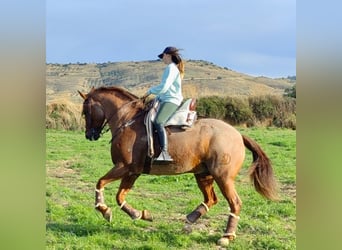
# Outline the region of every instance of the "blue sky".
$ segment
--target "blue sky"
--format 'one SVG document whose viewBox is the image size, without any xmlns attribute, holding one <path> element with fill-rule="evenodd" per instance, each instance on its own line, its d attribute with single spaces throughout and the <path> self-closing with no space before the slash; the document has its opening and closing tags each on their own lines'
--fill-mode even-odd
<svg viewBox="0 0 342 250">
<path fill-rule="evenodd" d="M 284 77 L 296 75 L 296 0 L 267 0 L 249 1 L 213 0 L 209 1 L 199 0 L 175 0 L 171 1 L 153 0 L 96 0 L 46 0 L 46 63 L 73 63 L 77 62 L 94 63 L 155 60 L 160 52 L 167 46 L 171 45 L 183 49 L 181 53 L 185 59 L 204 60 L 243 73 L 255 76 Z"/>
</svg>

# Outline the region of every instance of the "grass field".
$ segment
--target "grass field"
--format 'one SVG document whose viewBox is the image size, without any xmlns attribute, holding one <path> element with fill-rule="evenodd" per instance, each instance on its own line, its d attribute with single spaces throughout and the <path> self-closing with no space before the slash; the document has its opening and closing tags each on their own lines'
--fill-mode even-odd
<svg viewBox="0 0 342 250">
<path fill-rule="evenodd" d="M 183 233 L 184 220 L 186 215 L 202 202 L 203 198 L 192 174 L 173 176 L 155 176 L 141 175 L 134 187 L 127 197 L 127 202 L 137 209 L 147 209 L 154 215 L 154 222 L 138 221 L 133 221 L 116 205 L 115 196 L 119 182 L 113 182 L 105 187 L 105 197 L 107 205 L 111 206 L 113 211 L 113 221 L 108 224 L 94 208 L 94 192 L 96 181 L 112 167 L 109 150 L 110 133 L 106 133 L 99 141 L 91 142 L 86 140 L 83 132 L 46 130 L 46 249 L 189 249 L 222 249 L 216 246 L 216 241 L 220 238 L 227 223 L 228 205 L 216 186 L 219 203 L 215 206 L 193 226 L 193 231 L 189 234 Z M 292 130 L 269 128 L 239 128 L 242 134 L 246 134 L 258 142 L 272 161 L 276 177 L 279 181 L 281 201 L 277 202 L 267 201 L 257 194 L 248 179 L 247 170 L 251 163 L 252 158 L 248 149 L 245 164 L 236 181 L 236 187 L 243 204 L 236 240 L 229 245 L 229 249 L 296 249 L 296 132 Z"/>
</svg>

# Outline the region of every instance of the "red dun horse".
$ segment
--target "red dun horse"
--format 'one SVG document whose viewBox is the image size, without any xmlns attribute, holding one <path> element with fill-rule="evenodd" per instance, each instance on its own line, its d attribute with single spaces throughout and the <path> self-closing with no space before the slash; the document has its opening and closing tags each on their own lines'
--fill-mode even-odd
<svg viewBox="0 0 342 250">
<path fill-rule="evenodd" d="M 226 230 L 217 244 L 226 245 L 235 238 L 242 203 L 235 188 L 234 181 L 244 161 L 246 146 L 253 154 L 253 162 L 249 170 L 250 177 L 257 192 L 266 198 L 273 200 L 277 198 L 276 185 L 271 164 L 267 156 L 256 142 L 240 133 L 234 128 L 225 122 L 215 119 L 198 119 L 191 128 L 184 129 L 173 127 L 168 127 L 169 152 L 174 161 L 168 164 L 159 164 L 153 161 L 151 166 L 146 160 L 148 151 L 147 135 L 144 123 L 145 110 L 143 101 L 125 90 L 117 87 L 103 87 L 91 90 L 88 94 L 78 92 L 84 100 L 82 113 L 85 117 L 86 125 L 85 137 L 90 140 L 98 140 L 104 127 L 107 123 L 112 133 L 111 148 L 111 155 L 114 166 L 111 170 L 98 180 L 95 191 L 95 207 L 103 216 L 106 220 L 111 221 L 112 217 L 112 209 L 105 204 L 104 195 L 104 186 L 115 180 L 122 180 L 115 198 L 118 206 L 133 219 L 140 219 L 152 221 L 152 215 L 146 210 L 140 211 L 130 206 L 125 200 L 126 196 L 141 173 L 153 175 L 171 175 L 187 173 L 193 173 L 204 198 L 202 203 L 186 216 L 187 227 L 196 221 L 218 202 L 213 186 L 214 180 L 229 204 L 230 209 Z M 155 145 L 155 151 L 158 156 L 160 150 Z"/>
</svg>

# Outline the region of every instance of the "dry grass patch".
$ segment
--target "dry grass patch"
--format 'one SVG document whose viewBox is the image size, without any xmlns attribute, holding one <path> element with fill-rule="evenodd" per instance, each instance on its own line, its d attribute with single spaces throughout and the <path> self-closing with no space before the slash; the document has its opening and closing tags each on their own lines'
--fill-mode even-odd
<svg viewBox="0 0 342 250">
<path fill-rule="evenodd" d="M 84 120 L 81 114 L 82 110 L 82 106 L 80 104 L 76 104 L 72 102 L 65 99 L 62 99 L 46 105 L 46 128 L 55 129 L 78 130 L 82 130 L 84 127 Z"/>
</svg>

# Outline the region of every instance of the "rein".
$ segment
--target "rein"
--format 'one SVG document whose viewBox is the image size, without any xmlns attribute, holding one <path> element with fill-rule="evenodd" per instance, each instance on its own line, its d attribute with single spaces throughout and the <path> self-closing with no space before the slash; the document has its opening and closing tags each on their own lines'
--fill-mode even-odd
<svg viewBox="0 0 342 250">
<path fill-rule="evenodd" d="M 112 139 L 108 142 L 111 143 L 116 136 L 125 128 L 128 127 L 134 123 L 138 117 L 144 114 L 144 112 L 140 112 L 134 116 L 129 120 L 125 122 L 117 128 L 114 132 L 112 136 Z M 102 135 L 110 130 L 110 127 L 109 127 L 105 130 L 103 130 L 108 123 L 110 122 L 114 115 L 114 114 L 108 119 L 106 119 L 101 128 L 101 135 Z M 121 110 L 128 105 L 138 101 L 140 101 L 140 99 L 136 99 L 125 104 L 121 107 L 117 113 Z"/>
<path fill-rule="evenodd" d="M 121 132 L 122 132 L 124 128 L 128 127 L 134 123 L 135 123 L 136 119 L 142 115 L 144 114 L 143 110 L 142 112 L 140 112 L 133 117 L 133 118 L 128 121 L 124 123 L 115 130 L 112 136 L 112 139 L 108 142 L 111 143 L 116 136 Z M 109 130 L 108 128 L 107 131 Z"/>
</svg>

